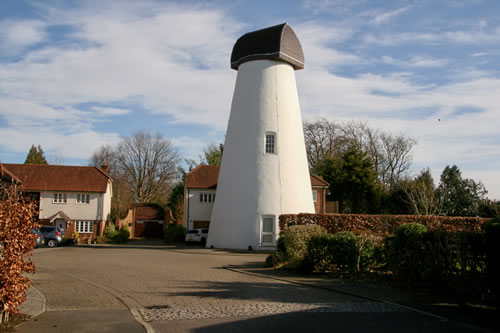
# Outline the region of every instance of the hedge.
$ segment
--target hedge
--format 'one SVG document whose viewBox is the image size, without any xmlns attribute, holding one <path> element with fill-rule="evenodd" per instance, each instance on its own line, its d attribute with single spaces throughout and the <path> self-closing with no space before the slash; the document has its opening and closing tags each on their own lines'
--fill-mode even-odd
<svg viewBox="0 0 500 333">
<path fill-rule="evenodd" d="M 358 233 L 367 231 L 376 236 L 385 237 L 395 233 L 399 226 L 410 223 L 418 223 L 424 225 L 429 231 L 438 230 L 449 232 L 480 232 L 483 224 L 492 219 L 471 217 L 422 216 L 412 215 L 372 215 L 350 214 L 285 214 L 280 216 L 279 220 L 280 232 L 286 231 L 289 226 L 296 225 L 318 225 L 323 227 L 328 233 L 333 234 L 343 231 L 349 231 Z"/>
</svg>

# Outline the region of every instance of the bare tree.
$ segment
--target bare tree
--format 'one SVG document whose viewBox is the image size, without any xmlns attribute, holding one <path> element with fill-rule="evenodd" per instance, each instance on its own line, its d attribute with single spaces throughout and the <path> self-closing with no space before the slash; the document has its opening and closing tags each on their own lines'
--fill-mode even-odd
<svg viewBox="0 0 500 333">
<path fill-rule="evenodd" d="M 129 137 L 124 137 L 118 144 L 116 148 L 117 160 L 117 165 L 120 172 L 130 184 L 134 199 L 139 202 L 149 202 L 156 201 L 165 202 L 173 182 L 177 176 L 178 168 L 181 158 L 178 152 L 174 148 L 172 141 L 164 138 L 159 134 L 154 135 L 150 133 L 142 131 L 138 131 Z"/>
<path fill-rule="evenodd" d="M 410 153 L 413 147 L 416 143 L 416 140 L 410 137 L 407 137 L 401 134 L 396 136 L 389 133 L 381 133 L 380 137 L 382 153 L 381 151 L 382 163 L 380 166 L 379 174 L 381 178 L 382 183 L 386 184 L 390 188 L 400 180 L 406 174 L 410 167 L 412 157 Z"/>
<path fill-rule="evenodd" d="M 408 179 L 401 181 L 402 187 L 407 196 L 407 199 L 414 214 L 419 215 L 441 215 L 443 211 L 443 201 L 437 190 L 432 177 L 430 169 L 424 169 L 413 179 Z"/>
<path fill-rule="evenodd" d="M 118 153 L 111 145 L 103 145 L 98 150 L 93 153 L 89 159 L 89 165 L 98 167 L 102 167 L 105 162 L 108 166 L 108 174 L 112 180 L 112 193 L 111 214 L 110 219 L 114 221 L 115 220 L 126 217 L 128 210 L 128 206 L 133 200 L 131 187 L 126 178 L 121 172 L 118 166 Z"/>
<path fill-rule="evenodd" d="M 321 161 L 327 158 L 340 158 L 354 143 L 362 149 L 370 158 L 377 173 L 379 181 L 389 189 L 401 179 L 407 172 L 410 166 L 412 157 L 410 152 L 416 143 L 416 140 L 403 134 L 397 135 L 371 128 L 366 123 L 353 121 L 339 124 L 320 118 L 314 122 L 304 122 L 304 134 L 309 165 L 311 170 L 315 171 Z"/>
<path fill-rule="evenodd" d="M 320 118 L 314 122 L 304 122 L 303 126 L 306 150 L 309 166 L 311 170 L 316 170 L 321 161 L 328 158 L 340 158 L 345 151 L 351 146 L 349 140 L 343 135 L 341 126 L 333 122 L 331 122 L 323 118 Z"/>
</svg>

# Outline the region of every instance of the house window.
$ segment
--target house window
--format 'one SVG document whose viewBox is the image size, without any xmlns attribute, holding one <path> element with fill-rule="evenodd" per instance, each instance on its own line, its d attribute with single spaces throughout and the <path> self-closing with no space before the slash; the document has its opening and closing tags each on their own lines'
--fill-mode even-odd
<svg viewBox="0 0 500 333">
<path fill-rule="evenodd" d="M 210 203 L 215 202 L 215 193 L 200 193 L 200 202 L 203 203 Z"/>
<path fill-rule="evenodd" d="M 317 190 L 312 190 L 313 201 L 316 202 L 317 202 Z"/>
<path fill-rule="evenodd" d="M 77 198 L 76 203 L 79 204 L 89 204 L 89 194 L 77 194 Z"/>
<path fill-rule="evenodd" d="M 79 233 L 93 233 L 94 222 L 92 221 L 75 221 L 75 231 Z"/>
<path fill-rule="evenodd" d="M 263 216 L 262 219 L 261 246 L 274 246 L 274 225 L 275 217 L 273 216 Z"/>
<path fill-rule="evenodd" d="M 265 142 L 265 153 L 270 154 L 275 154 L 276 152 L 276 134 L 274 133 L 266 133 Z"/>
<path fill-rule="evenodd" d="M 54 193 L 53 198 L 53 203 L 67 203 L 67 194 L 63 193 Z"/>
</svg>

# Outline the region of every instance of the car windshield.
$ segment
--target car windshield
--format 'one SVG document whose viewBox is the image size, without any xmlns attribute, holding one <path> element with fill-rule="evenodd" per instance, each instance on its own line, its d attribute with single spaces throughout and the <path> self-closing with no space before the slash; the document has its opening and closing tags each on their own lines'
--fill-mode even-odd
<svg viewBox="0 0 500 333">
<path fill-rule="evenodd" d="M 197 230 L 190 230 L 186 233 L 191 234 L 197 234 L 200 232 Z"/>
</svg>

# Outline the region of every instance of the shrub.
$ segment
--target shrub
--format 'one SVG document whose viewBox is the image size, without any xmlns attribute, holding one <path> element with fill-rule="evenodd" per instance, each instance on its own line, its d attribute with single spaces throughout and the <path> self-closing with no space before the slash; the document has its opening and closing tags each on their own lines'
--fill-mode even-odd
<svg viewBox="0 0 500 333">
<path fill-rule="evenodd" d="M 428 231 L 426 227 L 417 223 L 408 223 L 400 226 L 393 237 L 387 237 L 386 240 L 387 258 L 389 266 L 393 273 L 398 279 L 406 281 L 411 284 L 417 281 L 419 281 L 424 267 L 423 257 L 422 256 L 423 250 L 422 234 Z"/>
<path fill-rule="evenodd" d="M 357 239 L 355 234 L 351 232 L 340 232 L 334 235 L 330 240 L 329 248 L 332 253 L 334 258 L 333 262 L 338 270 L 343 271 L 347 271 L 351 272 L 356 270 L 359 254 L 359 249 L 357 245 Z"/>
<path fill-rule="evenodd" d="M 282 265 L 285 261 L 285 259 L 282 253 L 277 251 L 268 256 L 266 259 L 265 263 L 265 267 L 277 267 Z"/>
<path fill-rule="evenodd" d="M 31 254 L 35 245 L 35 235 L 31 233 L 31 230 L 40 226 L 34 221 L 35 210 L 35 206 L 33 202 L 25 202 L 19 194 L 15 185 L 4 189 L 0 184 L 0 294 L 0 323 L 4 320 L 8 320 L 9 316 L 18 313 L 18 306 L 22 304 L 26 299 L 26 292 L 29 287 L 30 279 L 23 274 L 27 272 L 35 273 L 35 265 L 30 259 Z"/>
<path fill-rule="evenodd" d="M 112 222 L 108 222 L 106 225 L 106 227 L 104 233 L 105 237 L 111 240 L 112 240 L 118 235 L 119 231 L 117 231 L 115 226 Z"/>
<path fill-rule="evenodd" d="M 324 272 L 333 270 L 333 253 L 330 248 L 330 241 L 334 235 L 327 234 L 323 234 L 319 235 L 312 236 L 309 240 L 307 244 L 307 252 L 304 258 L 302 269 L 309 271 Z"/>
<path fill-rule="evenodd" d="M 500 218 L 498 217 L 484 224 L 484 228 L 486 244 L 486 249 L 488 265 L 488 284 L 491 291 L 491 296 L 496 304 L 500 304 L 500 288 L 499 284 L 500 278 Z"/>
<path fill-rule="evenodd" d="M 130 237 L 131 234 L 130 231 L 128 224 L 124 224 L 119 233 L 119 237 L 121 242 L 127 242 Z"/>
<path fill-rule="evenodd" d="M 337 270 L 341 272 L 351 272 L 356 270 L 360 251 L 358 247 L 356 234 L 350 232 L 340 232 L 334 235 L 326 234 L 314 236 L 309 239 L 307 251 L 302 267 L 307 270 L 312 271 L 325 272 L 333 270 Z"/>
<path fill-rule="evenodd" d="M 308 226 L 293 226 L 288 229 L 281 235 L 282 241 L 282 245 L 287 262 L 285 267 L 292 269 L 298 269 L 301 267 L 303 259 L 307 252 L 307 241 L 313 236 L 324 234 L 326 232 L 322 227 L 314 225 Z"/>
<path fill-rule="evenodd" d="M 164 231 L 164 237 L 165 241 L 169 243 L 174 242 L 180 242 L 184 241 L 185 237 L 185 229 L 182 225 L 175 223 L 169 223 L 167 227 Z"/>
</svg>

